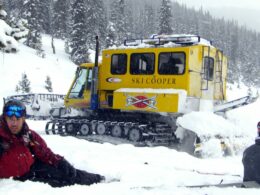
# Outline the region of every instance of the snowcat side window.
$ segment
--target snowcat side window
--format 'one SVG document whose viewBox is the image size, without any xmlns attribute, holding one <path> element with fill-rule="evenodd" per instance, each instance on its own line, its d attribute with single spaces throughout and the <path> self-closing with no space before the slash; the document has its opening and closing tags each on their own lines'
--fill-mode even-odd
<svg viewBox="0 0 260 195">
<path fill-rule="evenodd" d="M 136 53 L 131 55 L 130 69 L 130 73 L 136 75 L 147 75 L 154 74 L 155 55 L 156 54 L 150 53 Z"/>
<path fill-rule="evenodd" d="M 205 80 L 209 80 L 212 81 L 214 77 L 214 59 L 211 57 L 204 57 L 204 71 L 205 75 L 204 78 Z"/>
<path fill-rule="evenodd" d="M 85 86 L 86 78 L 87 69 L 79 69 L 79 70 L 76 75 L 76 78 L 75 83 L 74 83 L 69 95 L 69 98 L 83 98 L 83 94 Z"/>
<path fill-rule="evenodd" d="M 125 74 L 127 69 L 127 55 L 125 54 L 114 54 L 113 56 L 112 54 L 111 65 L 111 74 Z"/>
<path fill-rule="evenodd" d="M 159 62 L 158 73 L 164 75 L 180 75 L 184 74 L 185 70 L 185 53 L 179 52 L 165 52 L 159 54 Z"/>
</svg>

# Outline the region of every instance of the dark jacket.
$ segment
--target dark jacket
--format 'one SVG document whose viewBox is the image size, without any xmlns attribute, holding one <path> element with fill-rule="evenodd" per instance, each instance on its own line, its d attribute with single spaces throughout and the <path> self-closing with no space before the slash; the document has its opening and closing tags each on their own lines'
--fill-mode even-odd
<svg viewBox="0 0 260 195">
<path fill-rule="evenodd" d="M 256 144 L 252 145 L 245 150 L 243 154 L 243 158 L 242 160 L 244 167 L 244 181 L 255 181 L 259 183 L 260 183 L 260 139 L 257 138 L 255 143 Z"/>
<path fill-rule="evenodd" d="M 18 177 L 24 175 L 30 171 L 30 169 L 34 162 L 36 158 L 43 162 L 47 164 L 56 166 L 61 159 L 64 159 L 60 155 L 54 154 L 47 146 L 44 140 L 36 132 L 29 129 L 27 124 L 25 122 L 20 133 L 16 135 L 11 134 L 5 121 L 1 115 L 0 120 L 0 145 L 3 149 L 0 155 L 0 178 Z"/>
</svg>

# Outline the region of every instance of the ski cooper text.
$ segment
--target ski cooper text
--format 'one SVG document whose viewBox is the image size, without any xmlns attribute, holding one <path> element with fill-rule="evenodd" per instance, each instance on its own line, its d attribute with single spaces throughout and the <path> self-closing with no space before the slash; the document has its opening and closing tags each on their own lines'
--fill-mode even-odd
<svg viewBox="0 0 260 195">
<path fill-rule="evenodd" d="M 155 77 L 151 78 L 133 78 L 131 79 L 133 84 L 176 84 L 176 79 L 174 78 L 158 78 Z"/>
</svg>

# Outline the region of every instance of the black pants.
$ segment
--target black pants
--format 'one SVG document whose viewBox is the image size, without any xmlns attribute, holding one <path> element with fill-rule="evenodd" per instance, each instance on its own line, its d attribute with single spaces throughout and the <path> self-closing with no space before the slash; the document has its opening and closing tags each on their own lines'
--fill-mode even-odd
<svg viewBox="0 0 260 195">
<path fill-rule="evenodd" d="M 16 180 L 23 181 L 29 180 L 38 182 L 42 182 L 47 183 L 53 187 L 60 187 L 72 185 L 76 184 L 85 185 L 90 185 L 95 183 L 99 183 L 101 180 L 101 176 L 97 174 L 89 173 L 85 171 L 76 169 L 76 177 L 74 178 L 68 177 L 70 176 L 65 175 L 63 171 L 58 169 L 55 167 L 44 163 L 38 160 L 36 160 L 34 164 L 32 166 L 29 173 L 25 174 L 24 176 L 15 178 Z"/>
</svg>

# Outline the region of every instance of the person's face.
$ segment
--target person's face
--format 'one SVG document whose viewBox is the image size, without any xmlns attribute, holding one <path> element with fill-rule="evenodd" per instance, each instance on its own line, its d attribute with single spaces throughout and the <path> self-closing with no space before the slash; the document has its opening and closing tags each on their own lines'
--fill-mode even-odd
<svg viewBox="0 0 260 195">
<path fill-rule="evenodd" d="M 6 116 L 5 115 L 5 119 L 7 123 L 8 127 L 12 134 L 18 134 L 22 129 L 25 119 L 25 117 L 23 117 L 17 118 L 17 117 L 13 115 L 13 116 L 10 117 Z"/>
</svg>

